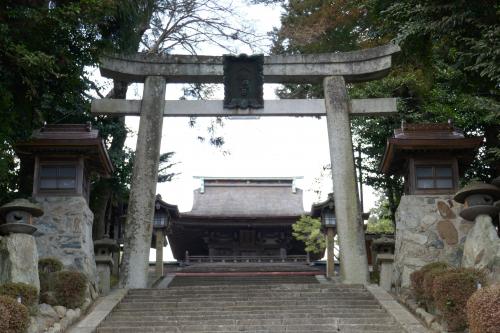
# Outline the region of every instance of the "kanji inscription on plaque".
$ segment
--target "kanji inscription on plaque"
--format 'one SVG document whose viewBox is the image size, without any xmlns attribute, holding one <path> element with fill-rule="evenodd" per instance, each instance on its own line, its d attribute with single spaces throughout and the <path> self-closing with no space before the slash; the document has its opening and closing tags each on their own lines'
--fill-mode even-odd
<svg viewBox="0 0 500 333">
<path fill-rule="evenodd" d="M 264 55 L 250 55 L 242 54 L 238 56 L 228 55 L 223 55 L 224 79 L 224 108 L 231 109 L 247 109 L 249 108 L 256 109 L 264 107 L 263 94 L 263 71 Z"/>
</svg>

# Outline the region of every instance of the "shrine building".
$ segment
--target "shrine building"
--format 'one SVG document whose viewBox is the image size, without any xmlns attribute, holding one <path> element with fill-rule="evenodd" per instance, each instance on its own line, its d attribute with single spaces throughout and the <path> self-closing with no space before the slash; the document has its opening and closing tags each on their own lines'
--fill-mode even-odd
<svg viewBox="0 0 500 333">
<path fill-rule="evenodd" d="M 307 261 L 303 243 L 294 239 L 292 235 L 292 226 L 305 212 L 303 206 L 303 191 L 295 186 L 295 178 L 216 178 L 209 177 L 201 179 L 201 188 L 195 190 L 192 210 L 171 219 L 166 231 L 174 257 L 181 262 L 190 260 L 199 262 L 228 261 Z"/>
</svg>

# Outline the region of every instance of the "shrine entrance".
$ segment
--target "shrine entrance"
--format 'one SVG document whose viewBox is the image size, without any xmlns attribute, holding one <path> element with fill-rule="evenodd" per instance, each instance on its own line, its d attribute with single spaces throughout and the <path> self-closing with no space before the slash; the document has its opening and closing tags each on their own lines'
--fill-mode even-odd
<svg viewBox="0 0 500 333">
<path fill-rule="evenodd" d="M 162 56 L 137 53 L 131 56 L 108 56 L 101 59 L 100 71 L 104 77 L 132 83 L 144 82 L 143 99 L 139 101 L 101 99 L 92 101 L 92 113 L 97 115 L 140 116 L 136 153 L 127 215 L 121 275 L 121 284 L 127 288 L 145 288 L 147 284 L 147 274 L 149 251 L 151 241 L 158 166 L 161 140 L 163 117 L 252 116 L 326 116 L 327 122 L 339 243 L 342 282 L 352 284 L 362 284 L 368 282 L 368 269 L 362 221 L 357 195 L 350 123 L 350 116 L 385 115 L 396 112 L 396 99 L 390 98 L 349 100 L 345 84 L 380 79 L 390 71 L 392 55 L 400 50 L 398 46 L 390 44 L 374 48 L 351 52 L 307 55 L 280 55 L 260 57 L 256 60 L 257 67 L 246 68 L 231 67 L 231 62 L 245 61 L 253 57 L 233 57 L 170 55 Z M 259 91 L 264 83 L 318 83 L 323 82 L 325 100 L 284 100 L 264 101 L 259 98 Z M 165 101 L 166 83 L 226 83 L 226 97 L 224 101 Z M 230 74 L 236 68 L 236 74 Z"/>
</svg>

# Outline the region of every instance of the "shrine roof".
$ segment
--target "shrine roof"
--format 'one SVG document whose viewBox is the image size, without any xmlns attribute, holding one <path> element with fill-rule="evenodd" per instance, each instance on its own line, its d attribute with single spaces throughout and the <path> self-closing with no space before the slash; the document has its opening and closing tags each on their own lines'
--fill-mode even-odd
<svg viewBox="0 0 500 333">
<path fill-rule="evenodd" d="M 191 212 L 181 213 L 181 217 L 211 217 L 215 218 L 234 217 L 249 217 L 253 218 L 264 217 L 286 217 L 299 216 L 306 213 L 303 208 L 303 191 L 295 187 L 294 182 L 294 178 L 203 178 L 201 188 L 194 191 L 194 198 L 193 207 Z"/>
<path fill-rule="evenodd" d="M 408 158 L 408 154 L 419 152 L 452 152 L 464 162 L 473 158 L 474 152 L 482 143 L 484 137 L 472 137 L 468 138 L 464 136 L 463 132 L 455 128 L 451 122 L 441 123 L 407 124 L 403 122 L 401 128 L 394 129 L 394 135 L 387 140 L 386 149 L 380 167 L 380 171 L 386 173 L 394 173 L 397 169 L 401 168 L 401 163 Z"/>
<path fill-rule="evenodd" d="M 85 156 L 93 169 L 102 175 L 109 176 L 113 171 L 113 167 L 104 143 L 100 137 L 98 130 L 92 128 L 90 124 L 59 124 L 55 125 L 46 125 L 40 129 L 34 130 L 29 140 L 15 144 L 15 149 L 20 158 L 29 158 L 37 154 L 55 154 L 62 155 L 75 154 Z"/>
</svg>

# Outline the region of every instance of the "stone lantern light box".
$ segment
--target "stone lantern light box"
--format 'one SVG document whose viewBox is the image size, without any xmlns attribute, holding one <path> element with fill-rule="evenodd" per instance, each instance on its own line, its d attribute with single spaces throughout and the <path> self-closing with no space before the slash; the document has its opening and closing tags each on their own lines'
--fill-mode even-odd
<svg viewBox="0 0 500 333">
<path fill-rule="evenodd" d="M 98 174 L 107 178 L 112 172 L 113 168 L 103 142 L 99 136 L 97 130 L 91 128 L 90 124 L 60 124 L 58 125 L 46 125 L 42 128 L 34 131 L 29 141 L 19 143 L 15 146 L 16 152 L 20 158 L 25 169 L 26 182 L 23 186 L 27 189 L 32 183 L 33 197 L 56 196 L 82 196 L 88 200 L 91 174 Z"/>
<path fill-rule="evenodd" d="M 405 194 L 454 194 L 459 188 L 458 181 L 465 169 L 472 161 L 477 150 L 483 141 L 483 137 L 472 137 L 466 138 L 462 132 L 454 127 L 451 122 L 431 124 L 407 124 L 403 122 L 401 128 L 395 129 L 394 136 L 388 139 L 386 149 L 379 170 L 385 174 L 403 176 L 405 183 Z"/>
</svg>

